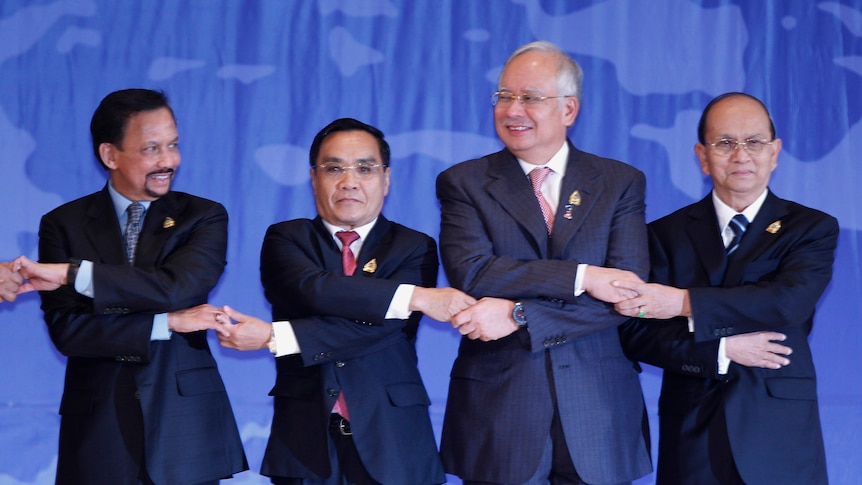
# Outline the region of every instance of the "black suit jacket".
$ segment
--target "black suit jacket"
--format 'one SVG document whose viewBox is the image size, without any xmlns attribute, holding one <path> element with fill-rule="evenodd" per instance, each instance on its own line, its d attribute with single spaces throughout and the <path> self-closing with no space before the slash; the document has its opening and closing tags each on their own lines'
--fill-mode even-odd
<svg viewBox="0 0 862 485">
<path fill-rule="evenodd" d="M 68 357 L 64 391 L 60 408 L 61 420 L 57 483 L 136 484 L 138 463 L 143 456 L 149 476 L 158 484 L 188 484 L 221 478 L 248 469 L 228 397 L 207 343 L 205 332 L 174 334 L 167 341 L 150 341 L 154 314 L 174 311 L 205 303 L 226 265 L 227 213 L 220 204 L 179 192 L 171 192 L 150 204 L 139 239 L 135 266 L 127 265 L 118 220 L 107 188 L 59 207 L 41 218 L 39 250 L 41 262 L 68 262 L 72 257 L 93 261 L 94 298 L 84 297 L 68 285 L 52 292 L 41 292 L 42 306 L 51 337 L 58 350 Z"/>
<path fill-rule="evenodd" d="M 725 464 L 732 461 L 746 484 L 823 484 L 827 482 L 824 450 L 817 405 L 815 368 L 807 338 L 812 326 L 815 306 L 831 278 L 834 255 L 839 231 L 836 219 L 826 214 L 777 197 L 770 192 L 755 219 L 751 222 L 737 250 L 729 258 L 725 253 L 711 196 L 650 224 L 651 281 L 689 289 L 695 332 L 689 333 L 687 319 L 630 321 L 622 333 L 628 354 L 665 369 L 659 406 L 660 422 L 658 484 L 711 483 L 724 472 Z M 788 336 L 783 344 L 792 348 L 791 364 L 778 370 L 745 367 L 732 363 L 726 376 L 716 374 L 719 338 L 764 330 L 778 331 Z"/>
<path fill-rule="evenodd" d="M 387 484 L 429 484 L 445 482 L 428 413 L 430 401 L 419 374 L 414 342 L 421 313 L 414 313 L 408 320 L 384 319 L 398 284 L 412 284 L 428 287 L 435 286 L 438 269 L 436 246 L 432 238 L 387 220 L 381 215 L 368 235 L 357 258 L 357 271 L 351 278 L 343 275 L 341 253 L 320 218 L 294 220 L 272 225 L 267 232 L 261 253 L 261 277 L 267 299 L 272 305 L 273 321 L 290 320 L 302 353 L 276 359 L 277 379 L 271 393 L 275 397 L 272 428 L 261 471 L 268 476 L 323 478 L 331 476 L 327 444 L 329 417 L 339 391 L 343 389 L 350 415 L 353 438 L 364 466 L 375 480 Z"/>
<path fill-rule="evenodd" d="M 616 327 L 625 321 L 612 307 L 585 294 L 574 297 L 576 270 L 580 263 L 629 269 L 645 278 L 648 260 L 644 206 L 645 176 L 628 165 L 580 151 L 571 146 L 551 238 L 527 177 L 508 150 L 456 165 L 438 176 L 437 191 L 442 210 L 440 242 L 444 268 L 451 284 L 477 298 L 488 296 L 522 301 L 530 328 L 491 343 L 463 338 L 452 371 L 441 445 L 446 471 L 468 480 L 502 483 L 524 483 L 535 471 L 544 450 L 555 410 L 551 386 L 573 462 L 581 478 L 590 483 L 617 483 L 643 476 L 651 470 L 645 410 L 636 365 L 624 357 Z"/>
</svg>

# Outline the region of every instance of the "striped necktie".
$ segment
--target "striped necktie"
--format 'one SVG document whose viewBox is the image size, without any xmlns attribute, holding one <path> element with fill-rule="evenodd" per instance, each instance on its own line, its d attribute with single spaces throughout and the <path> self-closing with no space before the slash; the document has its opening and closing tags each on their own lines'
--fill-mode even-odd
<svg viewBox="0 0 862 485">
<path fill-rule="evenodd" d="M 742 237 L 747 229 L 749 222 L 745 216 L 741 214 L 736 214 L 731 220 L 728 225 L 732 230 L 734 234 L 732 239 L 726 249 L 728 255 L 732 254 L 739 246 Z"/>
</svg>

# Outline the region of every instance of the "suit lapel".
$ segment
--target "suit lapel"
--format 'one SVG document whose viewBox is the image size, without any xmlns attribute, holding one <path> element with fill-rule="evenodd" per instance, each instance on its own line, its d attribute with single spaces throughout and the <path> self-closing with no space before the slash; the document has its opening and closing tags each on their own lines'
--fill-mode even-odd
<svg viewBox="0 0 862 485">
<path fill-rule="evenodd" d="M 550 256 L 563 253 L 601 196 L 602 190 L 601 180 L 602 172 L 585 158 L 581 156 L 581 152 L 568 141 L 570 150 L 565 175 L 562 181 L 558 207 L 556 209 L 551 244 Z M 569 199 L 576 195 L 579 199 L 579 204 L 569 204 Z"/>
<path fill-rule="evenodd" d="M 510 215 L 513 220 L 523 227 L 534 243 L 537 253 L 543 259 L 547 257 L 548 235 L 540 207 L 533 193 L 529 179 L 524 173 L 514 156 L 507 149 L 490 156 L 487 174 L 489 181 L 486 189 L 490 196 L 496 200 L 504 211 Z"/>
<path fill-rule="evenodd" d="M 760 255 L 776 241 L 782 231 L 767 231 L 768 227 L 775 222 L 780 221 L 787 213 L 787 208 L 783 201 L 770 192 L 754 219 L 749 225 L 740 243 L 739 247 L 729 258 L 727 271 L 723 281 L 734 286 L 742 280 L 742 273 L 747 265 L 752 261 L 756 260 Z"/>
<path fill-rule="evenodd" d="M 323 223 L 322 219 L 319 215 L 312 220 L 312 224 L 314 228 L 316 240 L 319 246 L 319 253 L 322 260 L 323 267 L 327 270 L 332 271 L 343 271 L 340 251 L 335 241 Z M 357 261 L 357 268 L 359 266 Z"/>
<path fill-rule="evenodd" d="M 719 231 L 717 217 L 710 193 L 704 199 L 692 206 L 688 213 L 692 221 L 686 226 L 686 231 L 691 241 L 698 258 L 709 276 L 711 286 L 719 286 L 724 276 L 727 264 L 727 256 Z"/>
<path fill-rule="evenodd" d="M 119 264 L 126 261 L 119 222 L 109 193 L 106 185 L 98 197 L 94 198 L 86 210 L 86 226 L 83 231 L 100 257 L 100 261 L 111 264 Z"/>
<path fill-rule="evenodd" d="M 386 255 L 390 255 L 394 254 L 392 248 L 393 241 L 391 231 L 391 222 L 381 214 L 367 236 L 359 255 L 357 257 L 357 268 L 354 274 L 356 276 L 362 275 L 372 277 L 377 273 L 378 266 L 386 262 L 382 259 Z"/>
<path fill-rule="evenodd" d="M 135 266 L 152 265 L 159 261 L 163 249 L 169 240 L 187 222 L 182 219 L 187 210 L 186 203 L 181 202 L 174 192 L 170 192 L 151 203 L 147 211 L 139 238 L 135 262 Z"/>
</svg>

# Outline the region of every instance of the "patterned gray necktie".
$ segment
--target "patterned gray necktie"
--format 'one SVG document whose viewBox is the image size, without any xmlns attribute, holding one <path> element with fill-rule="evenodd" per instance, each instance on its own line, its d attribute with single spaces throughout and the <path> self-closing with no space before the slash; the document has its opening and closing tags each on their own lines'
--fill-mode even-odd
<svg viewBox="0 0 862 485">
<path fill-rule="evenodd" d="M 737 214 L 731 220 L 729 224 L 734 234 L 733 238 L 726 248 L 728 255 L 732 254 L 739 246 L 741 239 L 747 228 L 749 222 L 745 216 L 741 214 Z"/>
<path fill-rule="evenodd" d="M 124 238 L 124 242 L 127 260 L 130 265 L 134 265 L 135 251 L 141 229 L 141 223 L 145 208 L 140 202 L 133 202 L 127 209 L 128 218 Z"/>
</svg>

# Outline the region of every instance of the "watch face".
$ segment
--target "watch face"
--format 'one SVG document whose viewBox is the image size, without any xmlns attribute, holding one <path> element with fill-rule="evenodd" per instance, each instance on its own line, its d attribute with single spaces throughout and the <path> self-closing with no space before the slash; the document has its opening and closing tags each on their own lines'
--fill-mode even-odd
<svg viewBox="0 0 862 485">
<path fill-rule="evenodd" d="M 512 316 L 514 321 L 520 326 L 524 326 L 527 322 L 526 319 L 526 315 L 523 307 L 521 303 L 517 302 L 514 307 Z"/>
</svg>

